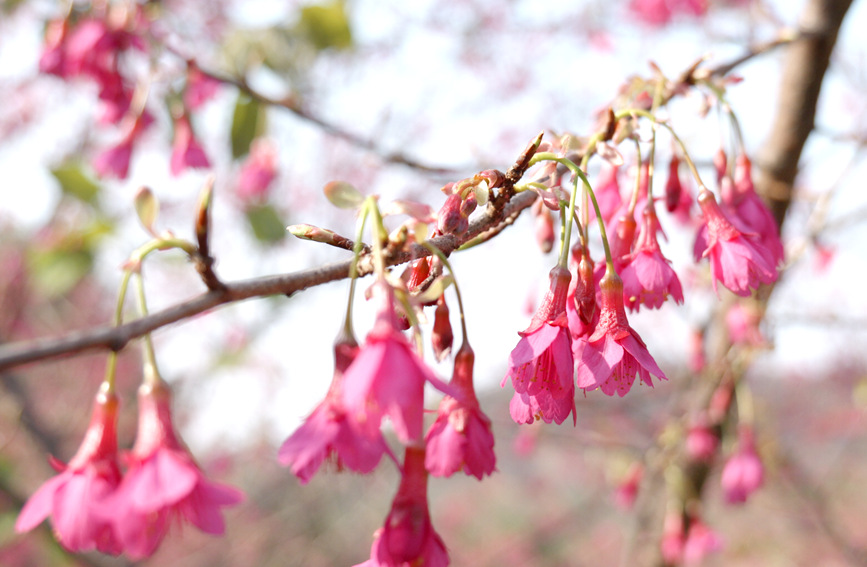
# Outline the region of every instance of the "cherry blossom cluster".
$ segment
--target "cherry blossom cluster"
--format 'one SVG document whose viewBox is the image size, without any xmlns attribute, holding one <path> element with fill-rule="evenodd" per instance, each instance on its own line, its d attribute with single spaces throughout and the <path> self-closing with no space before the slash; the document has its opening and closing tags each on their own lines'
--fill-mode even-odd
<svg viewBox="0 0 867 567">
<path fill-rule="evenodd" d="M 97 152 L 92 161 L 93 170 L 99 177 L 127 179 L 135 150 L 156 120 L 150 99 L 158 92 L 168 108 L 173 129 L 169 170 L 174 177 L 191 168 L 211 168 L 211 162 L 195 132 L 193 114 L 214 98 L 221 89 L 222 82 L 203 71 L 194 59 L 183 60 L 165 49 L 160 37 L 158 8 L 133 2 L 97 3 L 83 7 L 70 2 L 70 8 L 64 16 L 48 22 L 43 50 L 39 62 L 39 72 L 70 82 L 93 83 L 96 87 L 101 110 L 96 126 L 115 135 L 116 142 Z M 238 172 L 237 195 L 243 204 L 262 203 L 277 174 L 276 149 L 273 142 L 263 138 L 254 140 Z M 183 69 L 176 71 L 177 64 L 160 63 L 159 81 L 141 70 L 163 56 L 179 60 Z"/>
<path fill-rule="evenodd" d="M 221 535 L 226 531 L 221 509 L 242 502 L 243 494 L 235 488 L 208 480 L 176 432 L 172 419 L 169 387 L 161 380 L 151 380 L 140 387 L 138 431 L 134 447 L 120 455 L 118 450 L 117 429 L 119 399 L 107 382 L 96 396 L 91 421 L 80 447 L 68 464 L 51 460 L 59 474 L 43 484 L 26 503 L 14 525 L 18 532 L 30 531 L 49 517 L 55 534 L 64 548 L 76 552 L 95 550 L 112 555 L 125 554 L 131 559 L 136 560 L 151 556 L 163 540 L 172 524 L 188 522 L 207 534 Z"/>
</svg>

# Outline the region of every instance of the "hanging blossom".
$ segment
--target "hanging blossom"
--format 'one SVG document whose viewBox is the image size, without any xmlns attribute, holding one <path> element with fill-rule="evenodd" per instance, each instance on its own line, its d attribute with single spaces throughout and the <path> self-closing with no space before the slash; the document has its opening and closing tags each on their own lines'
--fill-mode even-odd
<svg viewBox="0 0 867 567">
<path fill-rule="evenodd" d="M 335 369 L 331 385 L 325 398 L 298 429 L 279 448 L 278 459 L 281 465 L 289 467 L 303 485 L 307 483 L 327 459 L 332 459 L 339 470 L 345 468 L 364 474 L 368 473 L 376 467 L 384 453 L 390 453 L 381 435 L 371 438 L 359 431 L 348 418 L 347 411 L 342 402 L 343 375 L 358 353 L 359 348 L 353 337 L 339 338 L 334 347 Z"/>
<path fill-rule="evenodd" d="M 600 282 L 600 311 L 599 320 L 593 333 L 589 338 L 577 340 L 575 344 L 576 376 L 577 386 L 589 390 L 599 388 L 607 395 L 617 394 L 622 397 L 630 390 L 637 374 L 642 382 L 652 387 L 651 375 L 655 375 L 659 379 L 667 379 L 647 350 L 646 346 L 636 331 L 629 326 L 625 311 L 623 295 L 623 281 L 613 272 L 609 271 Z"/>
<path fill-rule="evenodd" d="M 752 428 L 744 426 L 739 429 L 738 447 L 725 464 L 721 476 L 721 483 L 725 501 L 730 504 L 740 504 L 746 502 L 749 496 L 761 487 L 764 481 L 764 468 L 761 460 L 755 448 L 755 443 Z"/>
<path fill-rule="evenodd" d="M 260 203 L 266 201 L 270 189 L 278 173 L 278 152 L 276 144 L 268 138 L 256 138 L 251 144 L 249 154 L 241 166 L 236 191 L 237 196 L 245 203 Z"/>
<path fill-rule="evenodd" d="M 15 524 L 16 531 L 20 533 L 31 530 L 50 516 L 55 535 L 62 546 L 71 552 L 82 552 L 94 550 L 113 555 L 119 554 L 123 549 L 123 545 L 115 533 L 109 516 L 103 513 L 103 503 L 117 488 L 122 479 L 118 462 L 116 433 L 118 404 L 117 395 L 99 392 L 94 403 L 92 418 L 82 443 L 77 452 L 67 466 L 57 462 L 53 463 L 60 473 L 42 485 L 25 504 Z"/>
<path fill-rule="evenodd" d="M 400 484 L 384 526 L 376 532 L 371 549 L 371 559 L 354 567 L 446 567 L 450 561 L 444 542 L 433 528 L 430 517 L 427 493 L 427 481 L 428 475 L 425 465 L 425 449 L 421 447 L 407 447 Z"/>
<path fill-rule="evenodd" d="M 574 347 L 575 341 L 581 337 L 591 334 L 598 320 L 598 311 L 596 303 L 596 289 L 593 264 L 588 250 L 579 243 L 575 243 L 570 252 L 570 269 L 572 273 L 566 304 L 567 319 Z"/>
<path fill-rule="evenodd" d="M 751 233 L 742 232 L 735 227 L 720 208 L 713 195 L 707 189 L 703 189 L 697 197 L 705 217 L 705 222 L 698 234 L 693 253 L 697 261 L 704 257 L 709 257 L 714 290 L 717 291 L 717 280 L 734 293 L 745 297 L 750 295 L 750 290 L 762 284 L 773 283 L 777 278 L 776 262 L 771 252 Z"/>
<path fill-rule="evenodd" d="M 531 423 L 539 418 L 548 423 L 561 423 L 571 414 L 575 417 L 572 347 L 566 312 L 566 299 L 571 278 L 569 271 L 558 266 L 552 269 L 549 275 L 550 287 L 543 302 L 534 315 L 528 328 L 520 334 L 521 338 L 509 356 L 509 366 L 501 386 L 511 379 L 515 392 L 510 405 L 511 416 L 518 423 Z"/>
<path fill-rule="evenodd" d="M 114 177 L 120 179 L 126 179 L 129 173 L 129 169 L 134 147 L 143 133 L 154 120 L 146 110 L 134 115 L 127 115 L 122 124 L 122 138 L 120 142 L 96 155 L 93 161 L 93 167 L 100 178 Z"/>
<path fill-rule="evenodd" d="M 490 419 L 482 412 L 473 387 L 474 352 L 465 341 L 455 356 L 453 379 L 450 384 L 463 394 L 460 400 L 447 395 L 440 403 L 437 418 L 426 435 L 425 442 L 427 448 L 425 464 L 428 471 L 433 475 L 439 477 L 447 477 L 461 470 L 481 480 L 483 476 L 492 474 L 496 466 L 496 458 L 493 450 L 494 442 Z"/>
<path fill-rule="evenodd" d="M 210 168 L 210 163 L 204 151 L 195 136 L 188 115 L 183 114 L 176 119 L 174 124 L 175 128 L 172 153 L 170 163 L 170 171 L 173 176 L 177 176 L 188 168 Z"/>
<path fill-rule="evenodd" d="M 732 183 L 723 185 L 721 193 L 722 203 L 731 218 L 743 226 L 745 232 L 751 232 L 757 234 L 759 240 L 771 254 L 775 261 L 775 266 L 782 264 L 785 256 L 783 244 L 780 239 L 778 225 L 774 217 L 763 200 L 757 195 L 752 179 L 751 162 L 746 155 L 740 154 L 737 158 L 734 178 Z"/>
<path fill-rule="evenodd" d="M 391 287 L 383 278 L 373 284 L 371 291 L 378 310 L 376 321 L 363 346 L 344 374 L 341 402 L 358 428 L 371 439 L 379 438 L 381 421 L 384 416 L 389 416 L 399 439 L 404 443 L 419 441 L 422 437 L 423 419 L 424 386 L 427 381 L 443 392 L 459 397 L 451 387 L 440 381 L 424 363 L 398 328 L 399 322 L 395 313 L 394 294 Z"/>
<path fill-rule="evenodd" d="M 204 532 L 221 536 L 226 530 L 220 508 L 239 504 L 243 499 L 243 494 L 234 488 L 208 480 L 174 430 L 171 413 L 169 387 L 160 380 L 142 386 L 139 391 L 139 411 L 138 432 L 135 445 L 127 457 L 128 470 L 112 498 L 105 502 L 104 514 L 112 519 L 116 533 L 130 558 L 136 560 L 151 556 L 160 544 L 174 520 L 186 520 Z"/>
<path fill-rule="evenodd" d="M 659 221 L 652 203 L 644 210 L 641 228 L 632 253 L 621 273 L 623 281 L 626 304 L 633 311 L 638 310 L 640 305 L 653 309 L 659 309 L 668 297 L 672 297 L 678 305 L 683 303 L 683 295 L 681 283 L 669 260 L 663 256 L 657 239 L 657 232 L 661 232 Z"/>
</svg>

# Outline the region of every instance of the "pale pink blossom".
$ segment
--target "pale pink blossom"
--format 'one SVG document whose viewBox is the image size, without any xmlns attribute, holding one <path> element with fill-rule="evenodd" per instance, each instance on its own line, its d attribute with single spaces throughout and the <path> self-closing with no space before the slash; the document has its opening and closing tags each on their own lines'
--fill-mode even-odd
<svg viewBox="0 0 867 567">
<path fill-rule="evenodd" d="M 738 445 L 735 451 L 729 458 L 723 468 L 721 482 L 725 501 L 730 504 L 737 504 L 744 503 L 748 497 L 762 486 L 764 481 L 764 468 L 761 460 L 755 449 L 755 444 L 752 429 L 748 427 L 742 427 L 739 433 Z"/>
<path fill-rule="evenodd" d="M 424 390 L 425 383 L 430 383 L 447 394 L 452 394 L 455 390 L 439 380 L 421 359 L 398 328 L 399 323 L 395 313 L 393 289 L 381 279 L 372 288 L 373 300 L 377 302 L 377 319 L 363 346 L 354 360 L 345 372 L 342 393 L 342 402 L 352 420 L 370 438 L 379 437 L 382 418 L 388 415 L 399 439 L 405 443 L 421 441 L 423 432 Z"/>
<path fill-rule="evenodd" d="M 278 459 L 281 465 L 290 467 L 302 484 L 306 484 L 326 460 L 332 459 L 339 470 L 345 468 L 364 474 L 374 469 L 388 449 L 381 436 L 371 438 L 357 430 L 348 416 L 341 400 L 343 374 L 358 353 L 358 346 L 352 338 L 342 338 L 335 343 L 335 370 L 331 385 L 325 398 L 298 429 L 279 448 Z"/>
<path fill-rule="evenodd" d="M 54 533 L 61 545 L 69 551 L 82 552 L 96 549 L 104 553 L 118 555 L 124 548 L 117 536 L 110 520 L 102 512 L 102 505 L 115 491 L 122 479 L 118 462 L 116 433 L 118 402 L 116 395 L 100 392 L 95 399 L 91 421 L 82 443 L 77 452 L 68 465 L 54 461 L 61 473 L 46 482 L 32 495 L 23 508 L 15 524 L 15 530 L 20 533 L 33 529 L 45 519 L 50 517 Z"/>
<path fill-rule="evenodd" d="M 272 185 L 277 176 L 277 170 L 278 154 L 276 144 L 267 138 L 257 138 L 252 142 L 249 154 L 241 166 L 237 188 L 237 195 L 243 202 L 261 202 L 265 200 Z"/>
<path fill-rule="evenodd" d="M 184 519 L 207 534 L 222 535 L 225 531 L 225 525 L 221 512 L 222 507 L 235 505 L 243 501 L 243 494 L 234 488 L 208 480 L 175 432 L 171 415 L 169 387 L 161 382 L 155 385 L 143 385 L 139 391 L 139 412 L 138 433 L 134 447 L 126 458 L 128 469 L 120 485 L 104 508 L 104 515 L 112 518 L 116 532 L 130 558 L 138 560 L 153 554 L 173 523 Z"/>
<path fill-rule="evenodd" d="M 170 164 L 170 170 L 172 175 L 176 176 L 183 172 L 186 168 L 206 168 L 210 167 L 210 163 L 204 151 L 195 136 L 188 116 L 184 114 L 175 120 L 175 128 L 172 153 Z"/>
<path fill-rule="evenodd" d="M 776 262 L 771 252 L 752 234 L 742 232 L 736 228 L 719 207 L 712 193 L 704 189 L 699 195 L 698 200 L 705 217 L 705 222 L 697 237 L 693 253 L 697 261 L 704 257 L 709 258 L 714 289 L 717 290 L 717 280 L 734 293 L 745 297 L 750 295 L 751 290 L 761 285 L 774 282 L 777 278 Z"/>
<path fill-rule="evenodd" d="M 369 560 L 355 567 L 446 567 L 451 562 L 444 543 L 433 527 L 430 517 L 427 495 L 427 472 L 425 468 L 425 448 L 407 447 L 402 474 L 401 483 L 383 527 L 376 532 Z"/>
<path fill-rule="evenodd" d="M 501 386 L 510 378 L 515 391 L 510 407 L 510 412 L 516 423 L 532 423 L 536 418 L 548 422 L 562 423 L 569 414 L 574 412 L 573 358 L 566 309 L 566 301 L 571 275 L 567 269 L 557 266 L 550 271 L 550 287 L 542 304 L 534 315 L 528 328 L 520 334 L 521 338 L 509 356 L 509 365 Z"/>
<path fill-rule="evenodd" d="M 460 400 L 447 396 L 441 401 L 436 420 L 426 435 L 426 468 L 433 475 L 439 477 L 447 477 L 461 470 L 481 480 L 483 476 L 492 474 L 496 465 L 496 458 L 493 450 L 494 442 L 490 419 L 483 413 L 476 397 L 473 385 L 473 375 L 474 353 L 466 341 L 455 355 L 454 371 L 451 385 L 460 390 L 464 394 Z"/>
<path fill-rule="evenodd" d="M 761 315 L 756 306 L 752 304 L 748 305 L 741 303 L 734 303 L 729 308 L 725 316 L 726 325 L 729 335 L 729 340 L 734 344 L 747 345 L 757 347 L 765 346 L 768 344 L 759 327 L 761 320 Z"/>
<path fill-rule="evenodd" d="M 685 447 L 686 453 L 691 459 L 701 462 L 710 462 L 716 454 L 719 444 L 719 436 L 713 432 L 705 417 L 699 417 L 689 427 L 686 434 Z"/>
<path fill-rule="evenodd" d="M 677 275 L 671 266 L 670 261 L 663 256 L 656 235 L 661 229 L 654 209 L 652 205 L 645 209 L 640 232 L 628 261 L 620 273 L 623 280 L 626 305 L 632 310 L 637 310 L 641 304 L 650 309 L 659 309 L 669 296 L 678 304 L 683 304 L 682 286 Z"/>
<path fill-rule="evenodd" d="M 129 173 L 129 169 L 134 147 L 141 135 L 153 120 L 147 112 L 143 111 L 139 116 L 127 116 L 122 124 L 123 136 L 119 143 L 97 154 L 93 161 L 93 168 L 101 178 L 112 177 L 120 179 L 126 179 Z"/>
<path fill-rule="evenodd" d="M 614 496 L 616 505 L 623 510 L 631 510 L 638 495 L 639 490 L 644 471 L 644 467 L 638 462 L 632 464 L 624 477 L 617 485 Z"/>
<path fill-rule="evenodd" d="M 202 72 L 202 71 L 194 61 L 188 63 L 186 87 L 184 91 L 184 105 L 190 110 L 195 110 L 199 108 L 207 102 L 215 97 L 222 84 L 221 82 Z"/>
<path fill-rule="evenodd" d="M 683 564 L 687 567 L 692 567 L 701 565 L 706 557 L 712 553 L 720 551 L 723 546 L 722 540 L 718 534 L 707 526 L 700 518 L 692 517 L 690 522 L 683 547 Z"/>
<path fill-rule="evenodd" d="M 618 180 L 619 166 L 610 165 L 606 161 L 601 167 L 594 189 L 595 194 L 603 220 L 606 224 L 610 223 L 615 214 L 620 210 L 623 205 L 623 201 Z M 591 207 L 589 211 L 591 221 L 595 218 L 595 208 Z"/>
<path fill-rule="evenodd" d="M 637 374 L 643 384 L 653 387 L 651 375 L 655 375 L 659 379 L 667 379 L 647 350 L 646 346 L 636 331 L 629 325 L 626 315 L 623 296 L 623 281 L 613 272 L 608 272 L 600 282 L 600 315 L 594 333 L 588 338 L 575 341 L 576 378 L 577 386 L 589 390 L 599 388 L 607 395 L 617 394 L 622 397 L 630 390 Z"/>
</svg>

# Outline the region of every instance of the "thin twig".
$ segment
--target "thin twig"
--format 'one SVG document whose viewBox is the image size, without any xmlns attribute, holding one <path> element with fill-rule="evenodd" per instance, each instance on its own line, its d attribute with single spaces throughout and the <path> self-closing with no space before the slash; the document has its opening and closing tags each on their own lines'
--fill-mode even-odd
<svg viewBox="0 0 867 567">
<path fill-rule="evenodd" d="M 345 261 L 296 272 L 225 283 L 224 288 L 211 290 L 189 300 L 142 318 L 117 327 L 105 327 L 73 333 L 63 337 L 8 344 L 0 348 L 0 371 L 31 362 L 45 360 L 95 349 L 121 350 L 132 340 L 160 328 L 186 319 L 215 307 L 251 298 L 278 295 L 291 295 L 314 286 L 347 278 L 351 261 Z M 502 222 L 502 216 L 493 215 L 491 211 L 486 211 L 472 223 L 468 231 L 460 235 L 444 235 L 431 239 L 430 243 L 448 255 L 465 242 Z M 516 195 L 506 206 L 503 213 L 508 218 L 529 207 L 537 196 L 532 191 Z M 396 265 L 431 254 L 424 246 L 414 245 L 409 249 L 394 255 L 389 261 L 389 265 Z M 363 277 L 373 270 L 370 255 L 361 257 L 358 263 L 358 274 Z"/>
</svg>

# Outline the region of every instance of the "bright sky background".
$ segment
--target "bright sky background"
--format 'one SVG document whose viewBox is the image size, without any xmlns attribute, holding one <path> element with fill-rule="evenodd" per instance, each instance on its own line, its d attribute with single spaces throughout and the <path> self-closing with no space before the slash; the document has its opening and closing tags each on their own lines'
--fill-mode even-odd
<svg viewBox="0 0 867 567">
<path fill-rule="evenodd" d="M 353 29 L 359 49 L 384 49 L 378 57 L 349 68 L 327 60 L 313 77 L 330 83 L 327 97 L 317 102 L 327 118 L 367 137 L 376 131 L 387 148 L 402 149 L 426 162 L 456 166 L 477 162 L 505 171 L 528 140 L 544 129 L 588 131 L 592 112 L 609 100 L 629 73 L 647 73 L 650 58 L 672 76 L 708 51 L 705 25 L 677 24 L 663 32 L 646 34 L 628 22 L 610 33 L 610 51 L 591 49 L 586 34 L 561 43 L 542 42 L 518 78 L 532 86 L 510 91 L 507 84 L 492 86 L 471 70 L 456 71 L 454 35 L 468 30 L 403 28 L 406 16 L 428 13 L 435 2 L 412 3 L 361 1 L 353 3 Z M 262 432 L 278 444 L 325 393 L 332 373 L 331 343 L 343 319 L 348 282 L 312 289 L 293 299 L 254 300 L 156 333 L 157 354 L 167 380 L 184 380 L 183 393 L 197 405 L 185 437 L 198 448 L 243 441 Z M 867 240 L 865 226 L 850 226 L 823 239 L 838 252 L 827 272 L 817 273 L 810 249 L 776 292 L 769 315 L 770 333 L 778 349 L 764 356 L 755 372 L 778 377 L 795 370 L 806 375 L 844 350 L 862 353 L 867 345 L 866 327 L 786 322 L 787 314 L 835 314 L 849 320 L 867 315 L 867 299 L 852 288 L 867 272 L 862 246 Z M 491 244 L 454 256 L 453 263 L 464 293 L 479 385 L 498 388 L 510 351 L 529 320 L 525 306 L 539 297 L 555 258 L 535 252 L 531 219 L 526 215 Z M 352 173 L 361 191 L 395 197 L 410 189 L 438 207 L 440 181 L 426 180 L 399 167 L 388 167 L 367 187 L 363 167 L 375 157 L 353 157 L 344 165 L 326 157 L 340 174 L 322 174 L 323 149 L 309 142 L 321 139 L 316 131 L 277 109 L 270 111 L 270 132 L 280 146 L 283 172 L 276 198 L 287 202 L 299 196 L 315 204 L 296 214 L 289 205 L 289 223 L 312 222 L 351 236 L 355 232 L 351 215 L 330 210 L 318 192 L 325 181 Z M 45 164 L 57 160 L 82 131 L 94 111 L 93 96 L 74 91 L 44 93 L 49 110 L 28 134 L 0 147 L 0 171 L 4 172 L 0 218 L 24 227 L 39 227 L 52 209 L 57 191 Z M 162 225 L 188 237 L 195 197 L 207 173 L 194 171 L 175 179 L 168 176 L 166 141 L 155 140 L 135 160 L 129 182 L 105 184 L 114 198 L 105 202 L 125 223 L 105 248 L 96 267 L 109 289 L 115 289 L 123 259 L 146 238 L 132 215 L 131 195 L 142 182 L 154 188 L 167 210 Z M 322 261 L 346 258 L 346 254 L 309 243 L 287 242 L 264 252 L 251 241 L 230 197 L 232 176 L 229 163 L 218 163 L 213 247 L 221 277 L 230 280 L 301 269 Z M 686 361 L 689 330 L 715 298 L 687 290 L 687 305 L 630 317 L 664 368 Z M 745 82 L 731 90 L 730 99 L 740 118 L 751 151 L 765 139 L 777 88 L 780 56 L 775 53 L 739 69 Z M 867 131 L 864 64 L 846 79 L 836 74 L 827 83 L 818 124 L 832 133 L 847 133 L 854 123 Z M 182 263 L 160 258 L 146 265 L 152 311 L 172 304 L 201 290 L 196 274 Z M 806 171 L 800 183 L 807 195 L 819 195 L 834 185 L 851 153 L 851 146 L 815 139 L 808 145 Z M 0 42 L 0 79 L 33 74 L 42 30 L 0 24 L 0 34 L 14 34 Z M 708 159 L 720 142 L 715 117 L 698 124 L 689 119 L 694 103 L 672 117 L 694 155 Z M 202 138 L 211 155 L 218 155 L 230 122 L 234 94 L 226 92 L 199 118 Z M 864 163 L 848 172 L 831 203 L 830 219 L 864 207 Z M 854 65 L 865 61 L 866 6 L 855 2 L 841 37 L 842 51 Z M 260 0 L 239 4 L 239 17 L 252 24 L 288 14 L 287 3 Z M 664 249 L 677 264 L 689 263 L 693 237 L 669 226 L 670 244 Z M 533 36 L 512 35 L 510 41 L 484 46 L 500 60 L 508 63 L 516 51 L 532 49 Z M 523 2 L 519 20 L 530 28 L 541 26 L 558 7 Z M 253 335 L 255 339 L 233 364 L 213 365 L 230 345 Z M 403 131 L 401 118 L 418 113 L 420 101 L 428 119 L 422 132 Z M 365 334 L 371 313 L 359 299 L 355 317 L 359 339 Z M 738 31 L 738 20 L 729 16 L 712 22 L 720 37 Z M 803 2 L 774 2 L 784 20 L 792 23 Z M 716 62 L 740 53 L 739 47 L 721 44 L 710 52 Z M 794 229 L 812 205 L 797 204 L 788 230 Z M 440 365 L 439 375 L 450 376 L 450 365 Z M 508 414 L 507 407 L 485 409 Z M 451 305 L 457 334 L 456 305 Z"/>
</svg>

